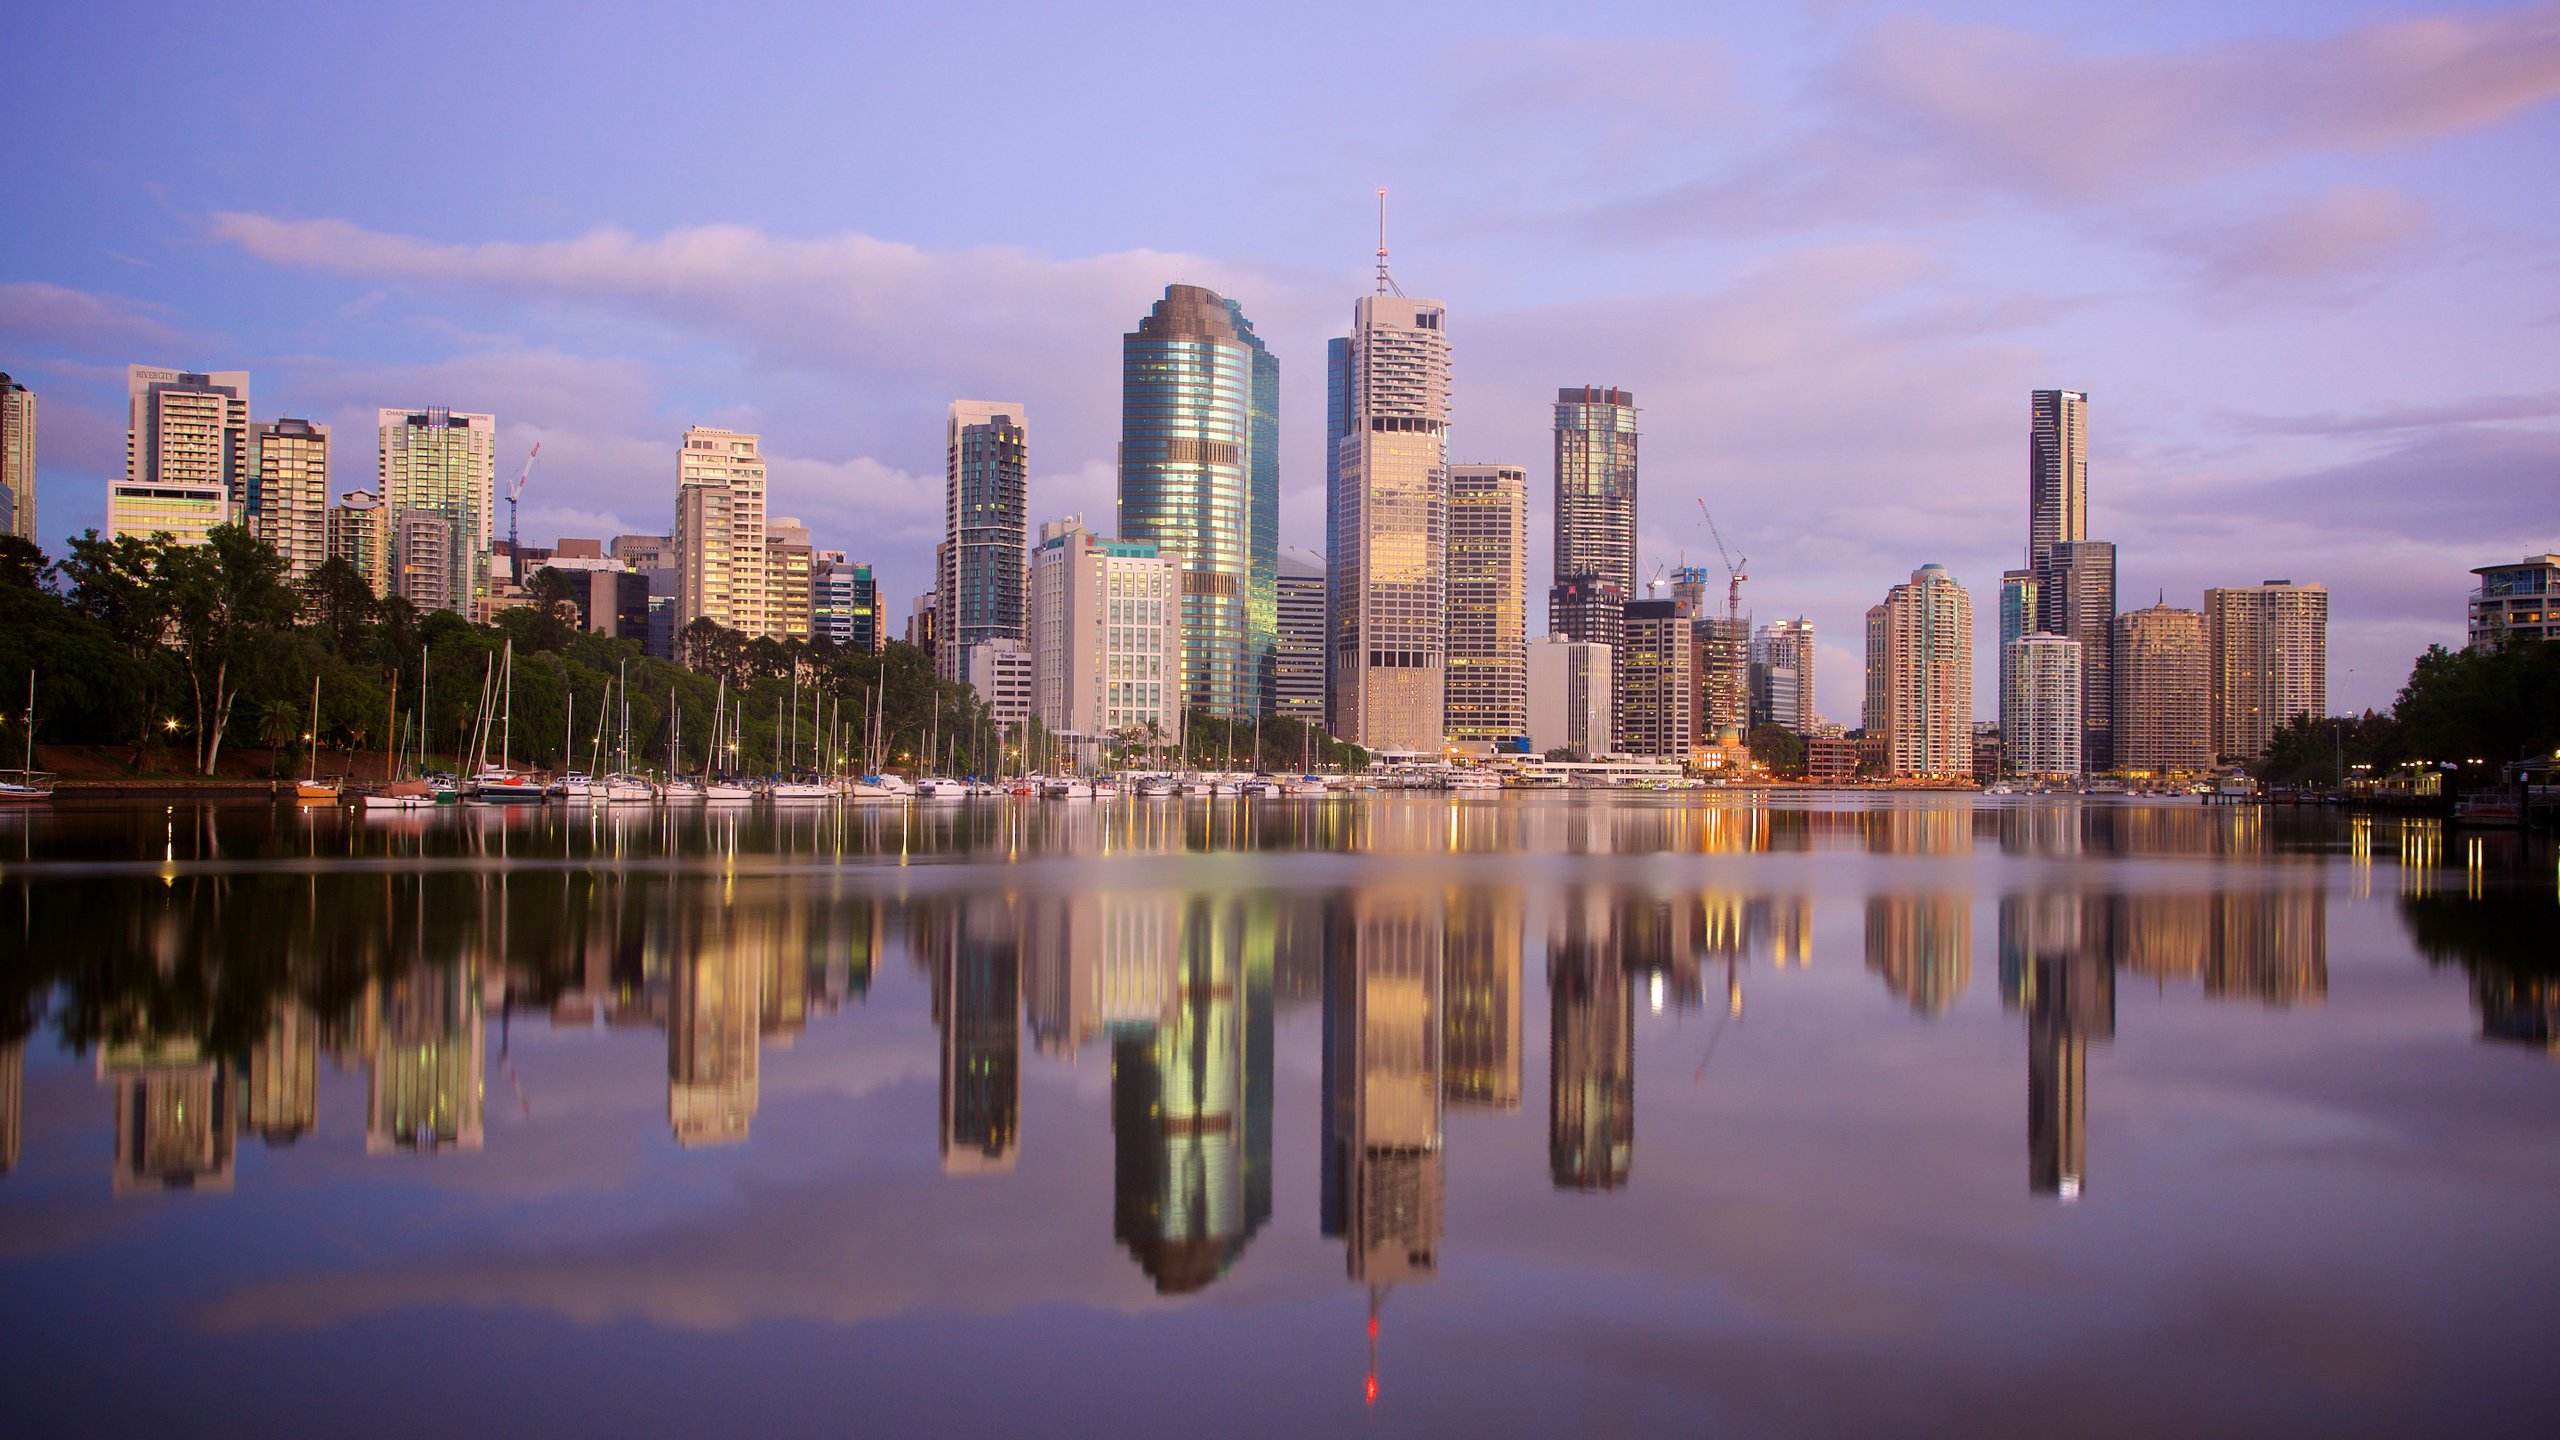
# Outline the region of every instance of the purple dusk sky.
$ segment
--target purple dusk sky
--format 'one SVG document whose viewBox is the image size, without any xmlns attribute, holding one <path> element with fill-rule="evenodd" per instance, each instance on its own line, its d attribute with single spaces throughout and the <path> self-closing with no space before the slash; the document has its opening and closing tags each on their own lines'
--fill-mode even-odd
<svg viewBox="0 0 2560 1440">
<path fill-rule="evenodd" d="M 926 579 L 940 518 L 942 409 L 954 397 L 1022 400 L 1032 423 L 1032 523 L 1071 511 L 1110 524 L 1120 337 L 1173 280 L 1236 295 L 1283 362 L 1283 540 L 1321 548 L 1322 349 L 1370 282 L 1374 187 L 1389 186 L 1395 271 L 1405 290 L 1447 302 L 1457 357 L 1454 460 L 1526 463 L 1532 470 L 1532 631 L 1542 627 L 1556 386 L 1628 386 L 1644 406 L 1643 565 L 1715 562 L 1692 497 L 1704 496 L 1749 568 L 1757 617 L 1811 615 L 1821 632 L 1823 713 L 1855 721 L 1861 612 L 1922 562 L 1946 563 L 1976 596 L 1979 697 L 1990 714 L 1997 576 L 2023 549 L 2027 392 L 2054 385 L 2092 393 L 2091 533 L 2119 543 L 2124 604 L 2281 576 L 2331 587 L 2333 706 L 2385 705 L 2426 643 L 2460 643 L 2470 568 L 2560 545 L 2560 4 L 1643 4 L 1572 13 L 1550 4 L 956 6 L 446 5 L 427 11 L 247 4 L 204 13 L 98 0 L 27 8 L 11 22 L 8 223 L 0 228 L 0 366 L 39 392 L 45 542 L 103 523 L 105 477 L 121 467 L 125 364 L 251 370 L 255 415 L 330 421 L 340 488 L 370 482 L 376 405 L 494 410 L 507 474 L 543 444 L 522 520 L 528 540 L 668 528 L 677 435 L 694 422 L 763 432 L 775 510 L 878 566 L 897 612 Z"/>
</svg>

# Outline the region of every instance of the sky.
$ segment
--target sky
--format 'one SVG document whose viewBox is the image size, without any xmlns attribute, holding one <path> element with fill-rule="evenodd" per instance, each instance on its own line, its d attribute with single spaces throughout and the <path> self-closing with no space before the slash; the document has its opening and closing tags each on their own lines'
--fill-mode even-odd
<svg viewBox="0 0 2560 1440">
<path fill-rule="evenodd" d="M 2286 578 L 2330 587 L 2332 708 L 2386 707 L 2424 647 L 2461 643 L 2472 568 L 2560 547 L 2560 3 L 1650 4 L 904 6 L 448 5 L 418 13 L 252 2 L 173 24 L 163 7 L 93 0 L 13 18 L 0 269 L 0 368 L 38 392 L 44 543 L 103 524 L 106 480 L 122 468 L 126 365 L 250 370 L 254 416 L 330 422 L 338 488 L 371 483 L 373 410 L 437 405 L 498 415 L 503 481 L 541 444 L 520 517 L 527 542 L 670 528 L 678 436 L 695 423 L 762 434 L 773 510 L 877 567 L 896 614 L 928 583 L 941 514 L 943 413 L 958 397 L 1021 402 L 1031 424 L 1031 518 L 1112 523 L 1119 338 L 1174 281 L 1236 296 L 1282 362 L 1283 543 L 1322 550 L 1322 349 L 1372 283 L 1380 187 L 1400 287 L 1447 303 L 1455 358 L 1452 459 L 1530 467 L 1531 630 L 1543 629 L 1557 387 L 1620 385 L 1642 406 L 1641 566 L 1721 565 L 1699 499 L 1748 573 L 1746 609 L 1816 622 L 1821 712 L 1856 723 L 1864 610 L 1921 564 L 1945 563 L 1976 598 L 1978 708 L 1994 715 L 1997 578 L 2023 554 L 2029 391 L 2090 392 L 2090 536 L 2118 542 L 2120 603 L 2200 605 L 2205 587 Z"/>
</svg>

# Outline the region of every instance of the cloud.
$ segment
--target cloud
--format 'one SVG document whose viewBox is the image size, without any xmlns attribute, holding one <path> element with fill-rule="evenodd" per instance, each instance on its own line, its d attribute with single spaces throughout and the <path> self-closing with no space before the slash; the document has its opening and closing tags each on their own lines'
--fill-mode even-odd
<svg viewBox="0 0 2560 1440">
<path fill-rule="evenodd" d="M 1810 77 L 1789 108 L 1811 118 L 1796 126 L 1773 125 L 1725 153 L 1733 134 L 1692 129 L 1691 174 L 1571 215 L 1566 223 L 1587 237 L 1650 242 L 1700 234 L 1743 236 L 1876 222 L 1959 224 L 1996 218 L 1994 207 L 2019 204 L 2069 215 L 2099 214 L 2304 157 L 2402 150 L 2503 123 L 2560 97 L 2560 4 L 2377 23 L 2322 37 L 2263 35 L 2150 53 L 2090 52 L 2047 33 L 1898 16 L 1855 30 L 1836 59 Z M 2350 191 L 2329 195 L 2287 231 L 2284 217 L 2258 217 L 2255 256 L 2266 276 L 2306 262 L 2324 276 L 2355 260 L 2358 243 L 2388 251 L 2423 232 L 2408 208 Z M 2120 215 L 2100 228 L 2109 239 L 2194 244 L 2184 229 L 2146 223 L 2128 232 Z M 2349 233 L 2323 245 L 2314 227 L 2322 219 L 2344 222 Z M 1631 58 L 1650 48 L 1632 41 L 1620 47 Z M 2232 263 L 2248 261 L 2253 247 L 2241 242 Z"/>
<path fill-rule="evenodd" d="M 194 342 L 164 318 L 158 307 L 123 297 L 68 288 L 39 281 L 0 282 L 0 334 L 13 348 L 34 349 L 87 357 L 123 358 L 130 350 L 174 351 L 189 348 Z"/>
<path fill-rule="evenodd" d="M 2195 180 L 2308 151 L 2366 151 L 2421 143 L 2495 124 L 2560 96 L 2560 5 L 2540 4 L 2519 9 L 2384 22 L 2325 37 L 2262 36 L 2149 55 L 2075 52 L 2054 36 L 1913 17 L 1893 17 L 1862 33 L 1825 87 L 1841 104 L 1995 185 L 2050 197 L 2096 197 Z"/>
<path fill-rule="evenodd" d="M 2168 242 L 2170 249 L 2188 255 L 2206 286 L 2221 291 L 2244 291 L 2271 285 L 2287 288 L 2364 276 L 2417 250 L 2434 232 L 2433 218 L 2426 206 L 2403 194 L 2370 186 L 2342 186 L 2307 201 L 2280 207 L 2226 227 L 2188 232 Z"/>
</svg>

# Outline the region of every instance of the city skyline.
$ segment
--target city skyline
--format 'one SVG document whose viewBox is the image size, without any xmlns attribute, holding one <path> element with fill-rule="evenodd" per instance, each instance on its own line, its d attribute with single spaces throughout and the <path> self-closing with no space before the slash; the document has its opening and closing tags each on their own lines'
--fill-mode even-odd
<svg viewBox="0 0 2560 1440">
<path fill-rule="evenodd" d="M 1377 183 L 1410 280 L 1465 316 L 1453 440 L 1460 455 L 1539 455 L 1541 396 L 1590 376 L 1629 386 L 1648 402 L 1644 568 L 1705 550 L 1688 513 L 1702 491 L 1753 566 L 1758 611 L 1814 617 L 1832 719 L 1856 687 L 1855 618 L 1879 580 L 1938 559 L 1980 590 L 2015 563 L 2016 394 L 2063 384 L 2092 394 L 2090 531 L 2121 546 L 2120 592 L 2196 604 L 2204 588 L 2291 574 L 2332 578 L 2340 706 L 2381 705 L 2425 642 L 2454 642 L 2470 567 L 2556 541 L 2508 533 L 2560 453 L 2553 402 L 2526 378 L 2547 341 L 2533 267 L 2558 219 L 2534 178 L 2554 144 L 2551 6 L 2375 11 L 2274 3 L 2227 15 L 2135 16 L 1987 4 L 1939 19 L 1812 10 L 1739 19 L 1638 6 L 1583 34 L 1542 34 L 1554 17 L 1389 18 L 1372 54 L 1332 54 L 1326 17 L 1211 20 L 1211 36 L 1326 82 L 1225 143 L 1214 178 L 1175 199 L 1156 165 L 1090 158 L 1135 98 L 1060 91 L 1060 66 L 1128 50 L 1134 21 L 1106 15 L 1083 36 L 1026 27 L 979 52 L 1002 81 L 973 115 L 910 78 L 856 87 L 807 83 L 837 34 L 644 36 L 632 63 L 772 50 L 777 72 L 743 111 L 669 132 L 613 66 L 550 55 L 530 115 L 449 126 L 455 165 L 476 179 L 430 222 L 377 162 L 422 104 L 377 73 L 401 47 L 367 39 L 374 20 L 297 31 L 254 11 L 209 41 L 115 31 L 95 13 L 44 13 L 24 30 L 32 106 L 55 118 L 20 192 L 49 221 L 0 239 L 0 366 L 43 397 L 45 544 L 98 523 L 119 440 L 112 372 L 137 359 L 252 370 L 271 409 L 360 435 L 372 405 L 429 402 L 499 414 L 505 461 L 547 442 L 524 512 L 528 536 L 660 529 L 644 454 L 695 422 L 766 434 L 781 504 L 839 543 L 866 520 L 892 597 L 923 588 L 941 491 L 934 420 L 953 395 L 1009 394 L 1044 418 L 1032 513 L 1104 513 L 1118 333 L 1168 282 L 1208 283 L 1246 303 L 1283 367 L 1282 543 L 1311 547 L 1320 531 L 1317 356 L 1359 278 Z M 897 119 L 1035 153 L 1029 191 L 1000 197 L 891 146 L 830 187 L 777 183 L 770 135 L 876 130 Z M 323 77 L 304 101 L 336 121 L 276 126 L 204 48 Z M 735 170 L 721 199 L 658 193 L 634 167 Z M 2472 477 L 2421 527 L 2404 497 L 2449 470 Z M 502 51 L 549 21 L 462 11 Z M 1532 574 L 1548 574 L 1547 476 L 1532 474 Z M 654 146 L 570 145 L 593 124 L 658 135 Z M 926 45 L 947 21 L 915 17 L 869 43 Z M 1385 83 L 1388 54 L 1425 57 L 1420 85 Z M 2271 48 L 2286 56 L 2283 86 L 2247 82 Z M 200 143 L 183 163 L 161 142 L 181 117 Z M 109 48 L 127 85 L 85 83 Z"/>
</svg>

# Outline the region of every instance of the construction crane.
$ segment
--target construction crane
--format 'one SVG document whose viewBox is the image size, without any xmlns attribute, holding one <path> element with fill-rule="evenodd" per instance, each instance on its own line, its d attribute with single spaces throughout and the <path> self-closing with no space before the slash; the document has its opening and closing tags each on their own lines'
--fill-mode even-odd
<svg viewBox="0 0 2560 1440">
<path fill-rule="evenodd" d="M 510 509 L 509 539 L 511 563 L 520 565 L 520 551 L 517 518 L 518 504 L 541 446 L 538 441 L 532 448 L 524 465 L 509 487 L 505 497 Z"/>
<path fill-rule="evenodd" d="M 1740 619 L 1740 599 L 1741 587 L 1747 579 L 1747 556 L 1737 560 L 1728 551 L 1702 497 L 1697 497 L 1697 503 L 1729 574 L 1728 607 L 1728 620 Z"/>
</svg>

